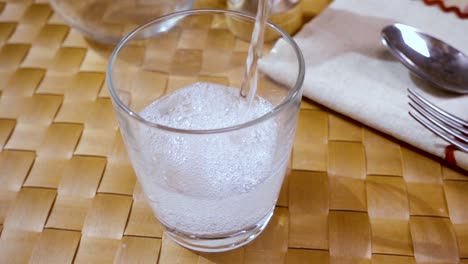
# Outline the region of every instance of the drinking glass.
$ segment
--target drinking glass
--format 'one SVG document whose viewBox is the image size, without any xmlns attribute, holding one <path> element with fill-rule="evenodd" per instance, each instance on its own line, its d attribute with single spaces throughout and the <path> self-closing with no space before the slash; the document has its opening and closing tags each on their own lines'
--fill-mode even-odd
<svg viewBox="0 0 468 264">
<path fill-rule="evenodd" d="M 282 50 L 291 54 L 297 63 L 289 66 L 292 73 L 289 83 L 280 83 L 262 72 L 261 66 L 258 75 L 257 101 L 261 97 L 271 104 L 271 110 L 258 116 L 238 120 L 230 125 L 203 129 L 184 129 L 165 125 L 156 120 L 149 120 L 140 113 L 155 100 L 165 100 L 169 107 L 186 107 L 187 102 L 167 99 L 170 95 L 188 85 L 198 82 L 212 83 L 216 89 L 227 86 L 237 92 L 241 86 L 251 34 L 255 19 L 245 14 L 224 10 L 190 10 L 171 14 L 139 27 L 122 40 L 111 55 L 107 75 L 107 81 L 125 145 L 139 181 L 156 216 L 163 226 L 167 235 L 178 243 L 193 250 L 209 252 L 225 251 L 239 247 L 251 241 L 263 231 L 272 216 L 288 163 L 295 133 L 304 77 L 304 63 L 301 52 L 291 37 L 273 24 L 267 24 L 266 33 L 272 41 L 265 43 L 263 57 L 275 51 L 274 44 L 278 41 L 283 42 Z M 232 111 L 230 104 L 224 108 L 212 110 L 224 92 L 215 92 L 206 95 L 212 101 L 202 106 L 201 111 Z M 233 116 L 248 116 L 249 108 Z M 189 117 L 179 116 L 183 120 L 190 123 Z M 277 63 L 270 59 L 268 63 Z M 239 97 L 239 102 L 246 99 Z"/>
</svg>

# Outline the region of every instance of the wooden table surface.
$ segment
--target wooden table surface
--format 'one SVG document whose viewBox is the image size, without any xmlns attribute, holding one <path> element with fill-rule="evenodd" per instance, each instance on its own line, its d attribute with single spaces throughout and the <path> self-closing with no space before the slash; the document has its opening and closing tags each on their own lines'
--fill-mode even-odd
<svg viewBox="0 0 468 264">
<path fill-rule="evenodd" d="M 291 170 L 287 175 L 273 219 L 263 234 L 252 243 L 233 251 L 216 254 L 200 254 L 180 247 L 165 236 L 142 193 L 126 154 L 105 83 L 105 68 L 111 48 L 85 40 L 80 33 L 68 27 L 53 11 L 46 0 L 0 1 L 0 263 L 244 263 L 461 263 L 468 264 L 468 173 L 447 167 L 441 161 L 305 99 L 301 107 L 299 124 L 291 161 Z M 220 1 L 210 0 L 203 3 L 221 6 Z M 313 1 L 304 1 L 312 7 Z"/>
</svg>

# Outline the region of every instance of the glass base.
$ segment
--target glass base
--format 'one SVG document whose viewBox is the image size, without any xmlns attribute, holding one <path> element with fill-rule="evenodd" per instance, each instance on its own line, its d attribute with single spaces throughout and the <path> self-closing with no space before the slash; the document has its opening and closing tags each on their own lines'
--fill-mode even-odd
<svg viewBox="0 0 468 264">
<path fill-rule="evenodd" d="M 177 243 L 189 249 L 202 252 L 221 252 L 236 249 L 252 241 L 265 229 L 274 213 L 274 206 L 271 211 L 255 225 L 245 230 L 221 237 L 214 237 L 210 238 L 204 237 L 199 237 L 166 229 L 165 231 L 167 235 Z"/>
</svg>

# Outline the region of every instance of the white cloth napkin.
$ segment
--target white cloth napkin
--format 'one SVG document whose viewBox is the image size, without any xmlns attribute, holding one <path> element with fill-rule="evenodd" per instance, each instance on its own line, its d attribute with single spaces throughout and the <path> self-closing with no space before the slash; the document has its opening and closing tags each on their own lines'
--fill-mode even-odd
<svg viewBox="0 0 468 264">
<path fill-rule="evenodd" d="M 407 88 L 412 88 L 440 107 L 468 121 L 468 95 L 460 96 L 441 92 L 415 77 L 399 62 L 393 57 L 381 43 L 380 32 L 383 27 L 397 22 L 410 25 L 446 41 L 468 55 L 468 20 L 462 20 L 452 13 L 445 13 L 438 8 L 425 5 L 422 1 L 408 0 L 335 0 L 321 14 L 305 25 L 294 38 L 303 52 L 306 64 L 306 72 L 303 95 L 325 106 L 412 145 L 442 158 L 446 158 L 445 150 L 448 144 L 421 125 L 407 114 L 410 109 L 407 96 Z M 271 53 L 261 61 L 261 69 L 279 82 L 290 82 L 294 59 L 284 48 L 285 42 L 278 42 Z M 468 170 L 468 154 L 460 151 L 453 152 L 458 167 Z"/>
</svg>

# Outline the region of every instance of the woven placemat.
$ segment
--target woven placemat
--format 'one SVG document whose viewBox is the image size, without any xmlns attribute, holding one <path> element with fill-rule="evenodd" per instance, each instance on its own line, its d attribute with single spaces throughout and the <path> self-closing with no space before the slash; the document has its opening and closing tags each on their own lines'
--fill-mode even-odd
<svg viewBox="0 0 468 264">
<path fill-rule="evenodd" d="M 0 263 L 287 263 L 468 263 L 468 173 L 449 168 L 436 159 L 306 100 L 302 103 L 298 129 L 291 160 L 291 169 L 287 175 L 273 219 L 263 234 L 251 244 L 230 252 L 214 254 L 201 254 L 184 249 L 165 237 L 138 184 L 124 148 L 105 83 L 105 66 L 111 48 L 87 41 L 76 31 L 68 27 L 53 11 L 46 0 L 33 1 L 0 1 Z M 171 79 L 167 82 L 169 86 L 190 80 Z M 239 52 L 245 52 L 246 45 L 232 45 Z M 221 6 L 219 1 L 205 1 L 205 3 Z M 195 37 L 199 41 L 200 35 L 186 34 L 186 38 Z"/>
</svg>

